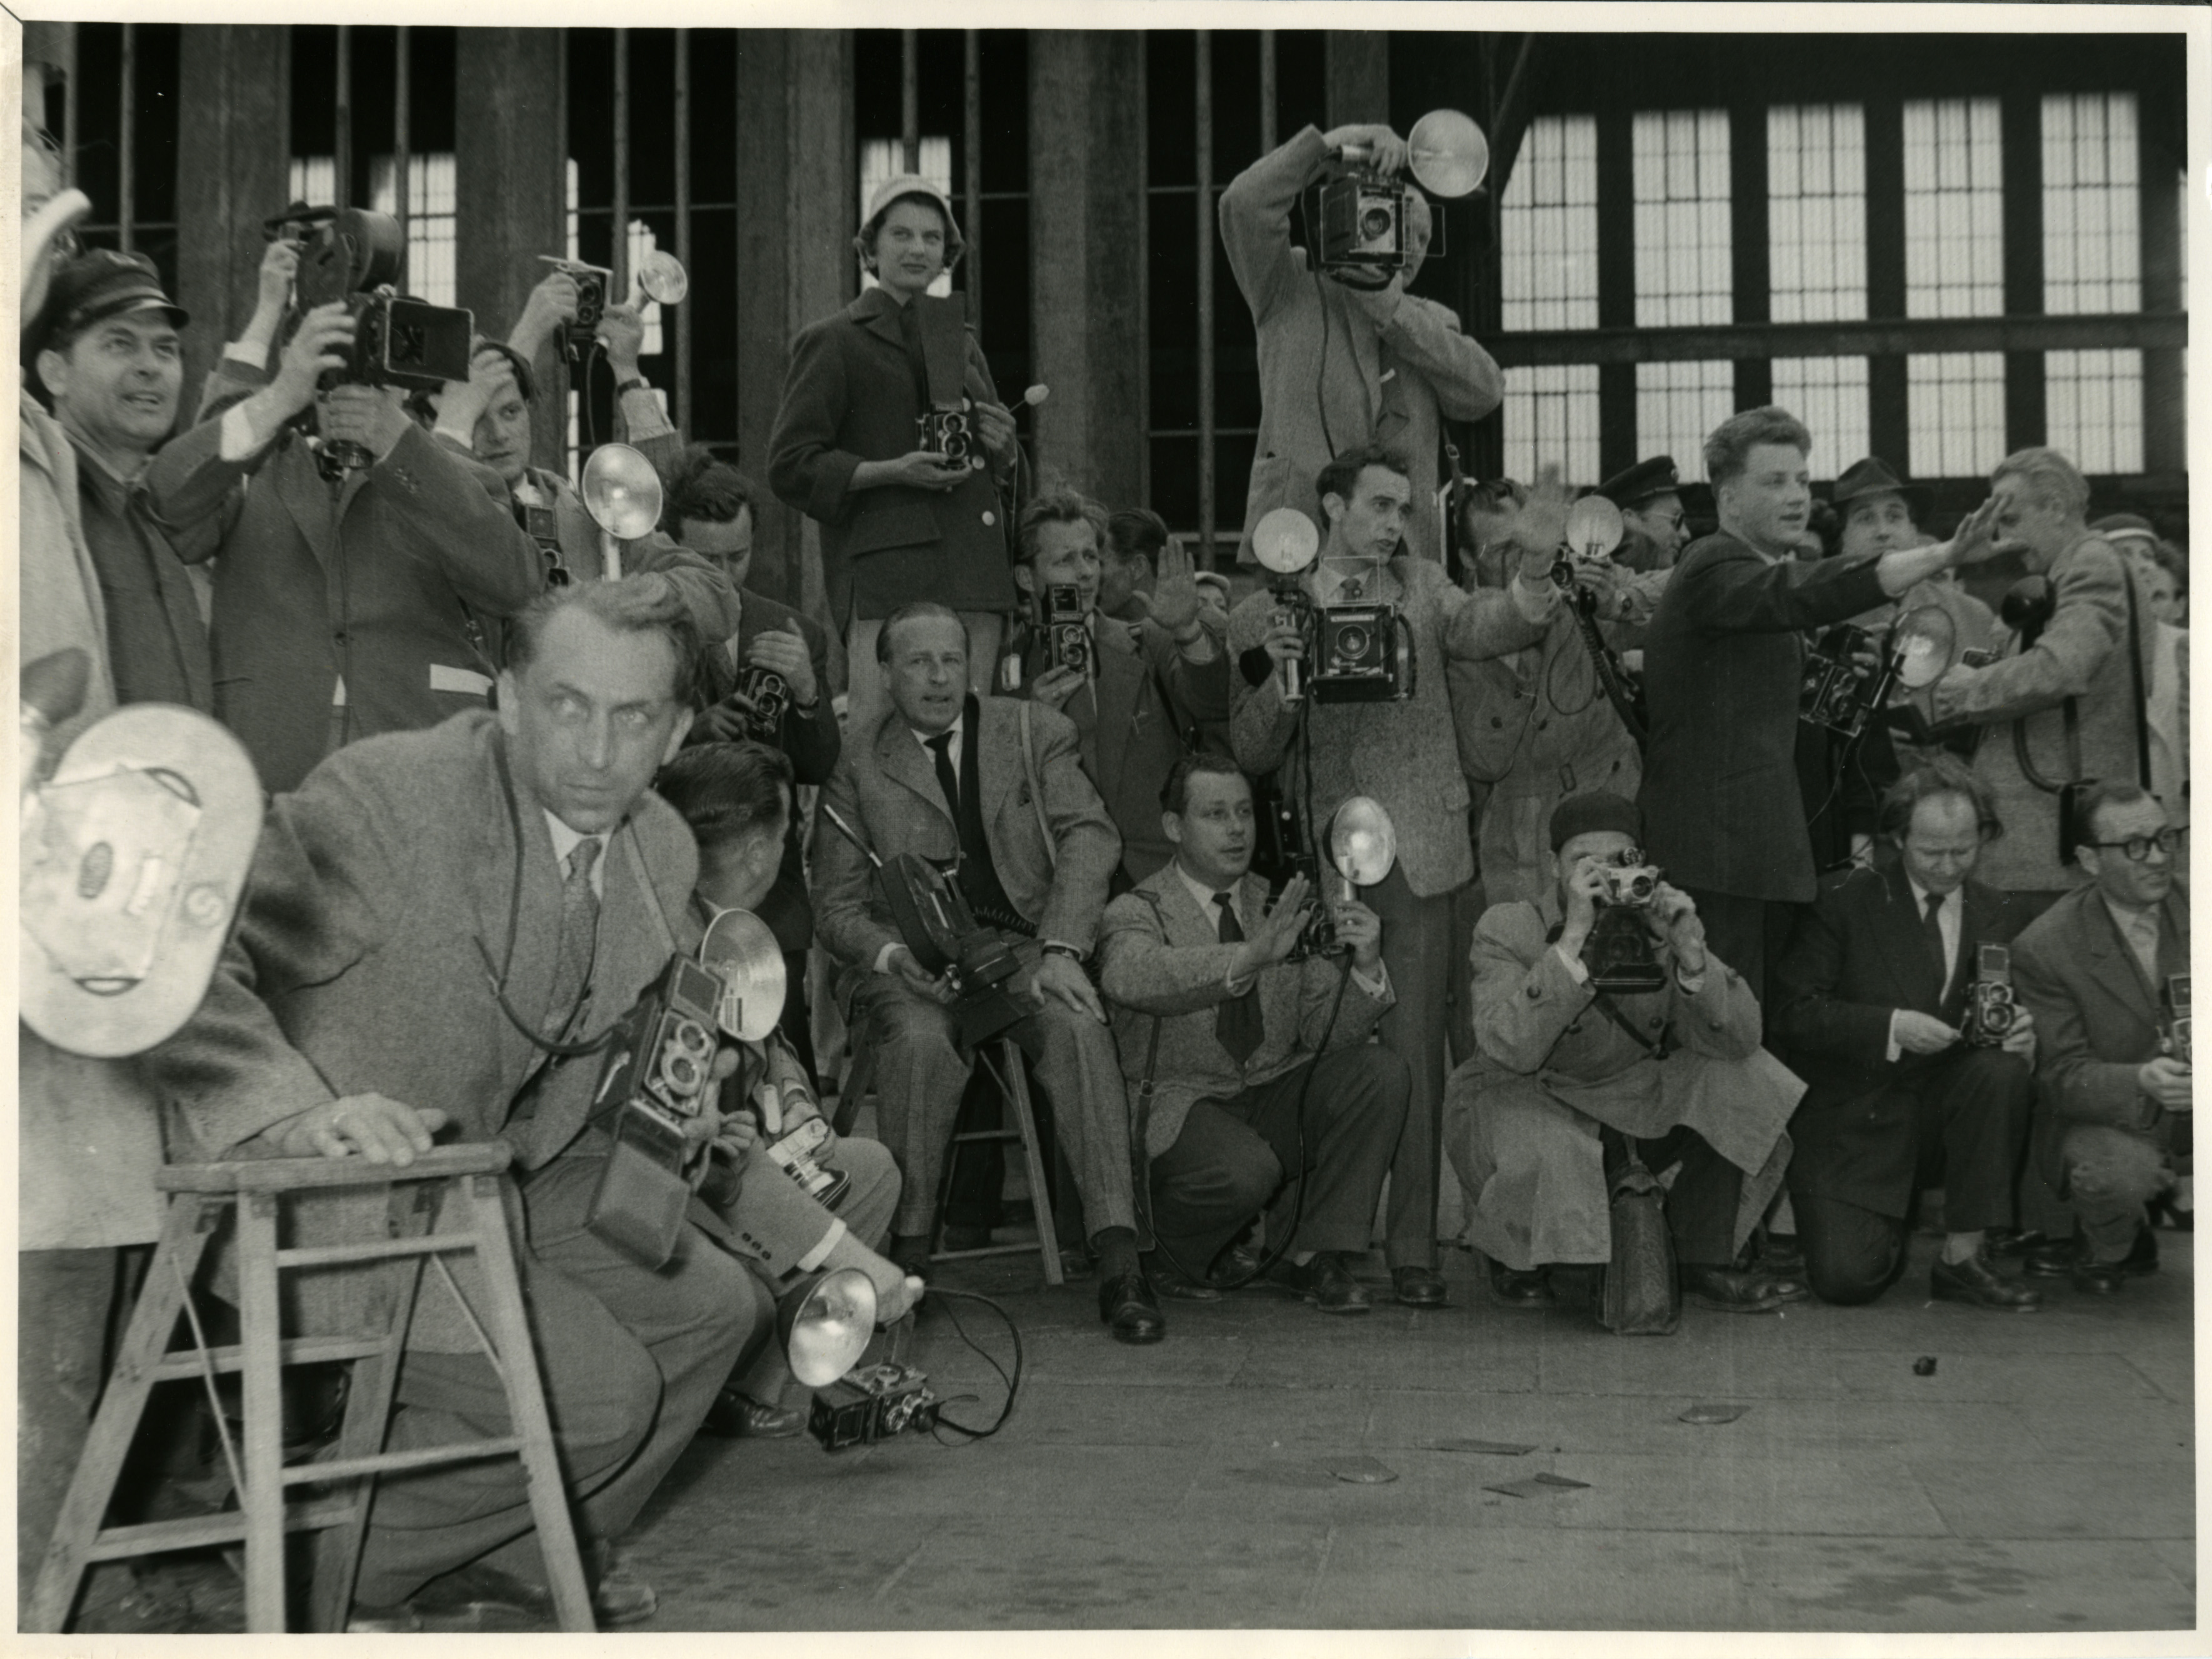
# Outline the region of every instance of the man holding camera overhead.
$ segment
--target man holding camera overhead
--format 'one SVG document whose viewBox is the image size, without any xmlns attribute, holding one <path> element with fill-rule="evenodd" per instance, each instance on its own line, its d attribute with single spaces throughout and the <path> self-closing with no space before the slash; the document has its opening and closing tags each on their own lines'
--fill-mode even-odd
<svg viewBox="0 0 2212 1659">
<path fill-rule="evenodd" d="M 1432 211 L 1419 188 L 1394 184 L 1409 160 L 1407 143 L 1386 125 L 1345 125 L 1323 134 L 1310 125 L 1231 181 L 1218 202 L 1220 229 L 1231 268 L 1255 320 L 1261 412 L 1238 558 L 1250 561 L 1252 532 L 1268 511 L 1291 505 L 1318 520 L 1321 506 L 1313 481 L 1334 457 L 1369 443 L 1387 445 L 1404 458 L 1414 500 L 1435 500 L 1443 420 L 1480 420 L 1499 404 L 1504 382 L 1496 364 L 1445 306 L 1409 293 L 1432 239 Z M 1346 148 L 1365 155 L 1358 166 L 1402 190 L 1395 267 L 1327 263 L 1290 243 L 1291 210 L 1304 191 L 1342 167 Z M 1426 512 L 1414 516 L 1405 534 L 1415 556 L 1433 562 L 1443 557 L 1437 527 Z"/>
</svg>

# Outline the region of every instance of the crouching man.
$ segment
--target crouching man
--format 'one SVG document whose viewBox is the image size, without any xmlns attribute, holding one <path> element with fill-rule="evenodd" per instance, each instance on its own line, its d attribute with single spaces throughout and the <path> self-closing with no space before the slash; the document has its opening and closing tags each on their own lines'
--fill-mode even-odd
<svg viewBox="0 0 2212 1659">
<path fill-rule="evenodd" d="M 1680 1165 L 1665 1203 L 1685 1293 L 1705 1306 L 1761 1313 L 1808 1294 L 1802 1282 L 1737 1265 L 1740 1252 L 1780 1184 L 1790 1147 L 1784 1127 L 1804 1086 L 1762 1050 L 1759 1008 L 1743 978 L 1710 954 L 1693 901 L 1663 881 L 1641 916 L 1666 985 L 1655 992 L 1613 995 L 1594 990 L 1582 954 L 1598 917 L 1605 868 L 1640 841 L 1641 820 L 1630 802 L 1602 791 L 1565 800 L 1550 820 L 1559 887 L 1542 902 L 1493 905 L 1480 921 L 1474 948 L 1475 1052 L 1449 1081 L 1453 1158 L 1468 1190 L 1478 1196 L 1468 1236 L 1491 1259 L 1493 1294 L 1508 1305 L 1538 1305 L 1552 1298 L 1547 1268 L 1554 1263 L 1604 1264 L 1612 1256 L 1607 1166 L 1623 1162 L 1630 1143 L 1655 1176 Z"/>
<path fill-rule="evenodd" d="M 1327 1313 L 1364 1313 L 1370 1302 L 1346 1262 L 1362 1254 L 1406 1111 L 1409 1075 L 1402 1059 L 1366 1040 L 1393 998 L 1381 954 L 1381 923 L 1368 907 L 1350 900 L 1334 906 L 1338 939 L 1352 949 L 1348 971 L 1328 958 L 1287 960 L 1310 914 L 1307 881 L 1294 876 L 1271 908 L 1264 880 L 1249 873 L 1255 833 L 1250 784 L 1231 760 L 1200 754 L 1176 762 L 1162 792 L 1162 825 L 1174 858 L 1106 908 L 1101 935 L 1102 989 L 1114 1007 L 1121 1062 L 1139 1105 L 1139 1162 L 1148 1167 L 1157 1250 L 1146 1269 L 1156 1290 L 1187 1299 L 1215 1299 L 1209 1268 L 1264 1206 L 1270 1250 L 1283 1245 L 1303 1178 L 1307 1184 L 1295 1238 L 1273 1273 Z"/>
</svg>

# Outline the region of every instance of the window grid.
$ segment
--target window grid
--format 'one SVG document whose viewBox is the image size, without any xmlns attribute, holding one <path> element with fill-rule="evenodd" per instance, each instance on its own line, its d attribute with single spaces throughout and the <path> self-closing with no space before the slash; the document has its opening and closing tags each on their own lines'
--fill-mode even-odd
<svg viewBox="0 0 2212 1659">
<path fill-rule="evenodd" d="M 1597 324 L 1597 212 L 1595 119 L 1590 116 L 1547 116 L 1532 122 L 1501 204 L 1501 324 L 1506 331 L 1595 327 Z"/>
<path fill-rule="evenodd" d="M 1864 119 L 1861 106 L 1772 106 L 1767 112 L 1771 317 L 1777 323 L 1863 319 L 1867 314 Z"/>
<path fill-rule="evenodd" d="M 2068 455 L 2085 475 L 2136 474 L 2143 470 L 2142 391 L 2142 353 L 2135 350 L 2051 351 L 2045 354 L 2047 443 Z"/>
<path fill-rule="evenodd" d="M 405 291 L 432 304 L 449 306 L 457 304 L 455 158 L 451 153 L 410 155 Z M 393 184 L 394 158 L 380 154 L 371 158 L 371 207 L 375 210 L 395 215 L 398 209 Z"/>
<path fill-rule="evenodd" d="M 1533 481 L 1545 464 L 1558 464 L 1567 481 L 1589 483 L 1601 476 L 1599 445 L 1599 371 L 1595 364 L 1516 367 L 1506 372 L 1504 406 L 1504 464 L 1506 475 L 1524 481 Z"/>
<path fill-rule="evenodd" d="M 1706 476 L 1703 455 L 1705 438 L 1735 413 L 1734 364 L 1725 360 L 1679 362 L 1646 362 L 1637 365 L 1637 453 L 1641 456 L 1673 455 L 1683 481 L 1703 481 Z"/>
<path fill-rule="evenodd" d="M 1913 354 L 1907 357 L 1909 471 L 1917 479 L 1984 476 L 2005 454 L 2004 359 L 1999 352 Z"/>
<path fill-rule="evenodd" d="M 2131 312 L 2142 309 L 2136 97 L 2131 93 L 2047 95 L 2042 101 L 2044 303 L 2046 312 L 2072 314 Z"/>
<path fill-rule="evenodd" d="M 1870 451 L 1868 360 L 1863 358 L 1775 359 L 1771 364 L 1773 401 L 1796 415 L 1809 430 L 1814 442 L 1809 459 L 1814 477 L 1826 481 Z"/>
<path fill-rule="evenodd" d="M 1906 314 L 1910 317 L 1996 316 L 2003 312 L 2002 219 L 1999 101 L 1990 99 L 1908 101 L 1903 110 L 1906 270 Z"/>
<path fill-rule="evenodd" d="M 1728 324 L 1733 314 L 1729 114 L 1723 110 L 1643 112 L 1633 116 L 1632 135 L 1636 268 L 1636 318 L 1638 327 Z"/>
</svg>

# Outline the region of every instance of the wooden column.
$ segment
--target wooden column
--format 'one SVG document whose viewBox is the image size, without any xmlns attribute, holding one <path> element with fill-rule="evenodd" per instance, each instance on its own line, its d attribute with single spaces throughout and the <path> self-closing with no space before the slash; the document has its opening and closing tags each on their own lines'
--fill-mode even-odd
<svg viewBox="0 0 2212 1659">
<path fill-rule="evenodd" d="M 2031 88 L 2007 92 L 2001 106 L 2004 311 L 2007 316 L 2039 315 L 2044 312 L 2043 198 L 2040 91 Z M 2041 351 L 2006 353 L 2005 374 L 2006 445 L 2008 451 L 2045 443 L 2047 429 L 2045 359 Z"/>
<path fill-rule="evenodd" d="M 289 140 L 289 56 L 288 28 L 278 26 L 210 25 L 185 27 L 179 36 L 177 215 L 179 222 L 177 301 L 191 314 L 185 336 L 185 376 L 181 408 L 197 408 L 199 384 L 227 342 L 241 332 L 255 306 L 259 263 L 264 251 L 262 220 L 282 210 L 288 198 Z"/>
<path fill-rule="evenodd" d="M 1052 394 L 1036 413 L 1036 460 L 1041 480 L 1056 480 L 1116 506 L 1142 500 L 1146 419 L 1140 371 L 1139 252 L 1139 227 L 1144 209 L 1141 135 L 1144 36 L 1127 31 L 1036 31 L 1029 37 L 1031 300 L 1036 377 Z M 1024 389 L 1001 384 L 1001 396 L 1011 403 Z M 1218 238 L 1209 226 L 1208 251 Z"/>
<path fill-rule="evenodd" d="M 1765 106 L 1762 102 L 1745 101 L 1729 108 L 1730 202 L 1733 320 L 1739 324 L 1765 324 L 1771 320 L 1770 209 Z M 1739 410 L 1765 406 L 1772 402 L 1772 366 L 1769 358 L 1735 360 L 1735 407 Z"/>
<path fill-rule="evenodd" d="M 1901 100 L 1893 94 L 1869 99 L 1864 116 L 1868 309 L 1869 319 L 1902 318 L 1905 314 L 1905 223 Z M 1902 475 L 1909 466 L 1909 383 L 1905 355 L 1888 353 L 1869 359 L 1869 449 Z"/>
<path fill-rule="evenodd" d="M 1326 103 L 1328 124 L 1331 128 L 1348 123 L 1387 123 L 1389 118 L 1389 34 L 1374 31 L 1329 31 L 1325 40 Z"/>
<path fill-rule="evenodd" d="M 566 122 L 562 39 L 557 30 L 463 27 L 456 32 L 456 257 L 458 303 L 474 311 L 478 332 L 503 339 L 519 318 L 529 293 L 549 269 L 537 256 L 566 254 Z M 565 475 L 566 382 L 550 342 L 536 360 L 538 395 L 532 407 L 533 462 Z"/>
<path fill-rule="evenodd" d="M 1633 173 L 1631 116 L 1626 111 L 1608 106 L 1596 116 L 1598 321 L 1601 328 L 1632 328 L 1636 324 Z M 1635 363 L 1606 363 L 1600 366 L 1600 472 L 1610 477 L 1639 459 Z"/>
</svg>

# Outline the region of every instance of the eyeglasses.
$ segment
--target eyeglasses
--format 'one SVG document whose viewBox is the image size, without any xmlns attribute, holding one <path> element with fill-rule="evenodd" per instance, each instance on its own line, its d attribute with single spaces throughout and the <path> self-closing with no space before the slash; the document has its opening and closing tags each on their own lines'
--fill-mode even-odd
<svg viewBox="0 0 2212 1659">
<path fill-rule="evenodd" d="M 2182 833 L 2168 826 L 2150 836 L 2129 837 L 2122 840 L 2093 842 L 2091 845 L 2102 850 L 2119 849 L 2130 861 L 2144 863 L 2153 847 L 2170 857 L 2176 851 Z"/>
</svg>

